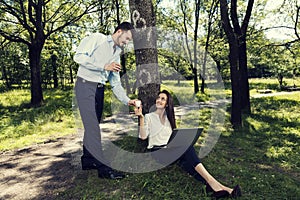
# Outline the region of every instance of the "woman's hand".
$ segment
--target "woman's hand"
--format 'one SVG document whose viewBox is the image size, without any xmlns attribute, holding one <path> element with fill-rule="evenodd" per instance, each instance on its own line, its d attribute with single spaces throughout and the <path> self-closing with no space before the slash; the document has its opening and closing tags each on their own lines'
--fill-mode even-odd
<svg viewBox="0 0 300 200">
<path fill-rule="evenodd" d="M 144 117 L 142 113 L 142 106 L 138 107 L 140 108 L 136 107 L 134 109 L 135 115 L 143 118 Z"/>
</svg>

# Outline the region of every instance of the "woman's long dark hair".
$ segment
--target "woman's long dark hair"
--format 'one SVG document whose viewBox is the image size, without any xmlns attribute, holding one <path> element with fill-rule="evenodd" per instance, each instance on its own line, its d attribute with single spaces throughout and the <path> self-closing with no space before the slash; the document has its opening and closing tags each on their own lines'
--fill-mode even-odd
<svg viewBox="0 0 300 200">
<path fill-rule="evenodd" d="M 175 129 L 176 127 L 175 115 L 174 110 L 174 106 L 173 99 L 170 93 L 166 90 L 163 90 L 159 92 L 158 95 L 162 93 L 166 94 L 167 98 L 167 104 L 165 110 L 172 129 Z"/>
</svg>

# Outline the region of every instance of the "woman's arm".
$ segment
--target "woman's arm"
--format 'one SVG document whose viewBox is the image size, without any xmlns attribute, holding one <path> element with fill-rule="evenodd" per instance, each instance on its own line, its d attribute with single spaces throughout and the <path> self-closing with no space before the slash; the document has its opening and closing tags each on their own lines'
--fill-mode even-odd
<svg viewBox="0 0 300 200">
<path fill-rule="evenodd" d="M 148 135 L 146 131 L 145 118 L 143 114 L 142 113 L 142 107 L 137 108 L 133 109 L 135 110 L 135 116 L 136 114 L 139 118 L 140 123 L 139 130 L 139 137 L 143 140 L 147 139 Z"/>
</svg>

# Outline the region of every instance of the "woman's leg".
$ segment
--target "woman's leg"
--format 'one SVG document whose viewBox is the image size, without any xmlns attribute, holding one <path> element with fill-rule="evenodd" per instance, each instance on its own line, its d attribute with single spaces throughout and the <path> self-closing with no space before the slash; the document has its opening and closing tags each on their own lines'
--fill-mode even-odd
<svg viewBox="0 0 300 200">
<path fill-rule="evenodd" d="M 183 155 L 180 159 L 180 162 L 183 163 L 183 167 L 189 174 L 193 173 L 192 171 L 194 171 L 201 176 L 201 177 L 207 184 L 211 186 L 211 188 L 215 191 L 225 190 L 229 192 L 230 194 L 232 191 L 232 189 L 223 185 L 216 180 L 206 169 L 202 164 L 195 151 L 194 147 L 190 147 Z M 195 179 L 197 176 L 194 175 Z"/>
<path fill-rule="evenodd" d="M 179 158 L 178 162 L 179 161 L 178 163 L 181 168 L 186 171 L 189 175 L 193 176 L 196 180 L 200 181 L 205 184 L 206 184 L 206 180 L 195 170 L 195 167 L 201 162 L 196 153 L 193 147 L 191 147 Z"/>
<path fill-rule="evenodd" d="M 204 164 L 200 163 L 195 167 L 195 169 L 203 178 L 211 188 L 215 191 L 225 190 L 229 192 L 230 193 L 234 190 L 230 188 L 223 185 L 214 178 L 206 169 L 203 165 Z"/>
</svg>

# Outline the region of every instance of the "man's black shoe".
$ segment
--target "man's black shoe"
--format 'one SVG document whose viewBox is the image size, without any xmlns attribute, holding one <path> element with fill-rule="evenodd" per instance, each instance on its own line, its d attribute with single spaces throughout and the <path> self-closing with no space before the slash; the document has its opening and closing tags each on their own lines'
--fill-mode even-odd
<svg viewBox="0 0 300 200">
<path fill-rule="evenodd" d="M 98 177 L 101 178 L 116 179 L 121 179 L 125 177 L 126 176 L 122 173 L 114 170 L 110 168 L 105 168 L 107 169 L 98 169 Z"/>
</svg>

